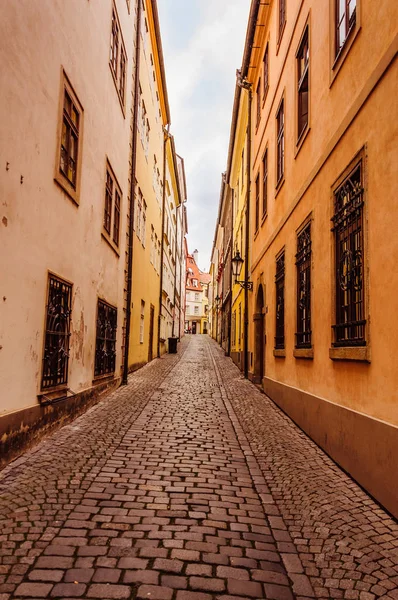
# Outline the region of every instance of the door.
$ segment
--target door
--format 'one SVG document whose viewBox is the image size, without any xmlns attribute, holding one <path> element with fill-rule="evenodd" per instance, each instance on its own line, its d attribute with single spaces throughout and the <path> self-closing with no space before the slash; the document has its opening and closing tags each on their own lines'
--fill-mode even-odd
<svg viewBox="0 0 398 600">
<path fill-rule="evenodd" d="M 149 337 L 148 358 L 148 362 L 152 361 L 153 357 L 153 346 L 154 326 L 154 307 L 152 304 L 150 307 L 150 320 Z"/>
<path fill-rule="evenodd" d="M 265 350 L 265 326 L 264 319 L 265 321 L 264 308 L 264 298 L 263 287 L 260 283 L 257 294 L 256 305 L 256 311 L 253 317 L 254 322 L 255 344 L 254 369 L 254 383 L 262 384 L 262 382 L 265 372 L 264 366 Z"/>
<path fill-rule="evenodd" d="M 192 334 L 196 334 L 197 330 L 197 324 L 198 323 L 194 322 L 192 324 Z"/>
</svg>

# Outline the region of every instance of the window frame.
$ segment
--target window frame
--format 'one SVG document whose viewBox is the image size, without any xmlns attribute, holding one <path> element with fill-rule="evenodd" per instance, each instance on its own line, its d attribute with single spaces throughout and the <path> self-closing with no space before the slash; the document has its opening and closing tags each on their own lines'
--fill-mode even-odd
<svg viewBox="0 0 398 600">
<path fill-rule="evenodd" d="M 267 143 L 262 159 L 262 223 L 263 223 L 268 214 L 268 176 L 269 172 L 268 161 L 268 145 Z"/>
<path fill-rule="evenodd" d="M 284 181 L 285 177 L 285 138 L 286 122 L 285 117 L 286 113 L 285 108 L 285 94 L 283 94 L 278 106 L 276 114 L 276 190 L 278 191 L 282 185 Z M 282 109 L 283 113 L 283 125 L 284 126 L 280 127 L 279 122 L 279 116 Z M 280 162 L 280 148 L 282 145 L 282 156 Z M 279 173 L 279 165 L 281 161 L 282 169 Z"/>
<path fill-rule="evenodd" d="M 118 256 L 120 256 L 121 222 L 121 215 L 123 195 L 116 176 L 108 157 L 106 157 L 105 166 L 105 170 L 104 201 L 104 205 L 102 223 L 102 229 L 101 233 L 102 237 L 111 247 Z M 116 215 L 118 212 L 118 230 L 119 236 L 117 241 L 115 241 L 115 229 Z M 107 211 L 107 199 L 109 195 L 110 190 L 111 194 L 111 200 L 109 204 L 110 211 Z M 109 232 L 106 227 L 105 223 L 107 214 L 109 214 Z M 117 210 L 116 201 L 116 197 L 118 194 L 120 202 L 119 206 L 119 210 Z M 111 189 L 109 190 L 108 183 L 108 176 L 112 183 Z"/>
<path fill-rule="evenodd" d="M 61 66 L 61 75 L 59 99 L 59 106 L 56 145 L 56 156 L 54 176 L 54 180 L 63 190 L 74 203 L 78 206 L 80 201 L 81 175 L 83 155 L 84 114 L 84 110 L 72 85 L 64 69 Z M 77 141 L 76 178 L 74 185 L 65 174 L 61 170 L 61 156 L 62 136 L 64 120 L 64 109 L 65 93 L 69 96 L 77 110 L 79 115 L 79 123 Z"/>
<path fill-rule="evenodd" d="M 258 233 L 260 225 L 260 171 L 258 171 L 256 176 L 255 183 L 255 235 Z"/>
<path fill-rule="evenodd" d="M 269 43 L 267 40 L 266 46 L 263 57 L 263 105 L 264 103 L 268 93 L 269 87 Z"/>
<path fill-rule="evenodd" d="M 274 353 L 280 351 L 285 352 L 286 341 L 285 320 L 285 247 L 276 255 L 275 262 L 276 266 L 275 275 L 275 328 L 274 349 Z M 278 315 L 279 311 L 278 305 L 280 294 L 282 299 L 281 310 L 281 314 Z M 281 316 L 281 321 L 277 321 Z"/>
<path fill-rule="evenodd" d="M 329 0 L 329 13 L 330 33 L 329 37 L 330 41 L 330 81 L 329 86 L 331 87 L 341 68 L 345 61 L 345 60 L 361 29 L 361 24 L 362 0 L 356 0 L 355 21 L 349 29 L 343 44 L 337 52 L 337 0 Z"/>
<path fill-rule="evenodd" d="M 310 86 L 311 82 L 310 75 L 310 67 L 311 63 L 310 56 L 310 31 L 309 22 L 307 21 L 304 27 L 300 40 L 296 54 L 296 146 L 299 147 L 305 136 L 310 126 Z M 307 119 L 304 125 L 301 122 L 301 129 L 300 126 L 300 114 L 303 112 L 299 110 L 302 102 L 302 96 L 305 92 L 305 80 L 307 83 Z M 304 61 L 304 69 L 301 74 L 301 54 L 307 45 L 308 59 L 306 65 Z"/>
<path fill-rule="evenodd" d="M 368 258 L 367 219 L 367 182 L 366 147 L 363 147 L 344 170 L 331 188 L 332 211 L 331 218 L 332 251 L 333 267 L 331 275 L 333 292 L 332 299 L 332 342 L 329 351 L 329 355 L 332 360 L 350 360 L 370 362 L 369 288 Z M 362 262 L 362 318 L 364 330 L 362 340 L 358 343 L 350 343 L 351 339 L 341 342 L 336 341 L 335 329 L 344 325 L 338 323 L 337 304 L 339 300 L 337 289 L 337 263 L 338 257 L 337 248 L 336 221 L 336 194 L 355 172 L 359 165 L 361 172 L 361 199 L 360 203 L 361 215 L 361 238 L 362 246 L 361 250 Z"/>
<path fill-rule="evenodd" d="M 119 100 L 123 115 L 125 117 L 126 90 L 127 80 L 127 54 L 118 13 L 115 2 L 112 2 L 111 19 L 110 46 L 109 61 L 109 65 L 112 76 Z M 118 35 L 117 52 L 115 58 L 113 51 L 114 27 L 114 23 L 116 24 Z"/>
<path fill-rule="evenodd" d="M 261 95 L 262 97 L 261 90 L 261 75 L 258 80 L 257 86 L 256 89 L 256 130 L 258 129 L 261 119 L 261 112 L 262 100 Z"/>
<path fill-rule="evenodd" d="M 40 386 L 41 392 L 45 394 L 58 391 L 66 391 L 68 386 L 69 368 L 69 359 L 71 328 L 71 318 L 73 307 L 73 286 L 72 282 L 68 281 L 49 271 L 47 275 L 47 287 L 44 323 L 44 329 Z M 50 300 L 50 293 L 53 288 L 51 284 L 52 280 L 65 288 L 69 301 L 67 310 L 63 312 L 63 320 L 66 324 L 66 329 L 64 336 L 65 344 L 62 358 L 64 361 L 62 381 L 58 381 L 58 375 L 56 375 L 57 382 L 50 384 L 46 384 L 45 380 L 52 376 L 46 373 L 46 355 L 50 345 L 49 340 L 51 336 L 58 336 L 59 329 L 55 329 L 49 325 L 49 319 L 54 318 L 54 311 L 49 310 Z"/>
<path fill-rule="evenodd" d="M 278 0 L 278 19 L 277 24 L 278 28 L 277 37 L 277 49 L 276 53 L 278 53 L 280 44 L 281 42 L 286 25 L 287 18 L 286 17 L 287 8 L 287 4 L 286 0 Z"/>
<path fill-rule="evenodd" d="M 94 379 L 112 378 L 116 371 L 117 325 L 117 308 L 98 296 L 97 301 L 96 324 L 96 337 L 94 361 Z M 99 354 L 100 350 L 99 345 L 99 340 L 102 340 L 102 344 L 106 344 L 103 348 L 103 359 L 109 363 L 108 367 L 103 370 L 97 368 L 99 360 Z M 100 304 L 103 305 L 105 314 L 105 333 L 103 337 L 99 337 L 100 317 Z M 114 326 L 112 326 L 112 318 L 108 315 L 112 313 L 115 318 Z M 112 336 L 108 338 L 109 326 L 112 330 Z M 110 357 L 110 348 L 113 353 Z"/>
<path fill-rule="evenodd" d="M 305 220 L 296 233 L 296 253 L 295 257 L 296 275 L 296 321 L 295 344 L 295 350 L 305 350 L 312 349 L 312 218 L 310 217 Z M 309 295 L 303 311 L 300 305 L 304 294 Z M 302 354 L 307 358 L 312 358 L 313 354 Z M 303 282 L 306 289 L 303 291 Z M 295 352 L 296 357 L 301 355 Z"/>
</svg>

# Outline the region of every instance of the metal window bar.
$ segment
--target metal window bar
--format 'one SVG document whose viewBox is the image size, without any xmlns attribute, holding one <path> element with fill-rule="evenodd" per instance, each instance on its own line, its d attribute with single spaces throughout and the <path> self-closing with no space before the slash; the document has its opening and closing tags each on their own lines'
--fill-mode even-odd
<svg viewBox="0 0 398 600">
<path fill-rule="evenodd" d="M 42 380 L 41 385 L 42 389 L 46 389 L 66 384 L 68 380 L 68 371 L 69 351 L 71 308 L 72 289 L 71 285 L 51 275 L 48 284 L 48 300 L 46 308 L 46 323 L 45 342 L 43 360 Z"/>
<path fill-rule="evenodd" d="M 333 326 L 334 334 L 334 346 L 366 346 L 365 331 L 366 324 L 364 299 L 363 236 L 363 208 L 362 163 L 359 163 L 336 191 L 334 199 L 335 207 L 332 230 L 335 236 L 335 270 L 336 302 L 336 320 Z"/>
<path fill-rule="evenodd" d="M 305 227 L 299 234 L 297 238 L 297 252 L 296 257 L 297 279 L 297 320 L 296 343 L 296 348 L 310 348 L 312 343 L 311 338 L 311 244 L 311 223 L 308 223 Z"/>
<path fill-rule="evenodd" d="M 276 297 L 276 313 L 275 311 L 276 322 L 275 349 L 284 349 L 285 345 L 284 312 L 285 312 L 284 301 L 285 271 L 285 253 L 283 252 L 276 260 L 276 273 L 275 277 Z"/>
<path fill-rule="evenodd" d="M 109 235 L 111 231 L 111 218 L 112 210 L 113 188 L 113 180 L 112 176 L 107 169 L 106 178 L 105 203 L 104 212 L 104 227 Z"/>
<path fill-rule="evenodd" d="M 95 358 L 95 376 L 97 376 L 114 373 L 115 369 L 116 355 L 116 341 L 117 319 L 117 309 L 98 299 L 97 318 L 96 345 Z"/>
</svg>

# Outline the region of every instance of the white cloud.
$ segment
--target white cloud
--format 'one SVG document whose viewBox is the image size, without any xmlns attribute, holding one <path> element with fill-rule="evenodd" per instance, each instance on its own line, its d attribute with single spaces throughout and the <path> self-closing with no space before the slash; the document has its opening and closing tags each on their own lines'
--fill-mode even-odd
<svg viewBox="0 0 398 600">
<path fill-rule="evenodd" d="M 250 0 L 190 0 L 158 0 L 172 123 L 171 130 L 175 137 L 177 152 L 185 158 L 188 191 L 189 249 L 199 249 L 199 262 L 202 269 L 208 269 L 220 191 L 221 173 L 226 167 L 230 126 L 235 85 L 235 71 L 241 64 Z M 190 36 L 180 37 L 185 28 L 191 32 Z M 178 19 L 172 18 L 178 10 Z"/>
</svg>

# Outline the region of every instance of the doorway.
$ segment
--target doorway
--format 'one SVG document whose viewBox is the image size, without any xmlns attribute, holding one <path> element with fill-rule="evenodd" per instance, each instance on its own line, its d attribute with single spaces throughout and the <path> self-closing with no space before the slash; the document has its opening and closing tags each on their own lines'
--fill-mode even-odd
<svg viewBox="0 0 398 600">
<path fill-rule="evenodd" d="M 153 360 L 153 348 L 154 326 L 154 310 L 155 310 L 153 305 L 150 305 L 150 320 L 149 337 L 148 358 L 148 362 L 149 362 Z"/>
<path fill-rule="evenodd" d="M 197 324 L 196 322 L 192 322 L 192 334 L 196 334 L 197 332 Z"/>
<path fill-rule="evenodd" d="M 265 355 L 265 313 L 264 308 L 265 304 L 263 286 L 264 285 L 260 284 L 257 292 L 255 312 L 253 316 L 254 324 L 255 349 L 254 364 L 254 383 L 261 384 L 265 373 L 265 367 L 264 363 Z"/>
</svg>

